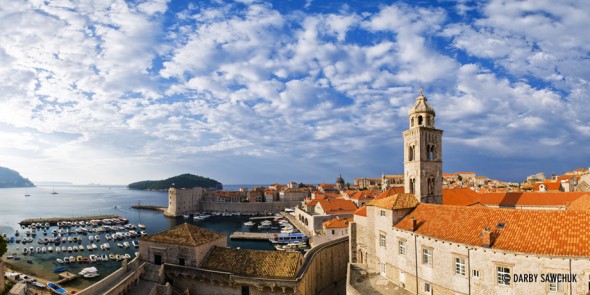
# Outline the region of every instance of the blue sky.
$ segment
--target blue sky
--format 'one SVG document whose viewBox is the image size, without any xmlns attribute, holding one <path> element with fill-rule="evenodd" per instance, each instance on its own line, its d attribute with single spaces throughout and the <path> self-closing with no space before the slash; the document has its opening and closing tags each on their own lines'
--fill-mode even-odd
<svg viewBox="0 0 590 295">
<path fill-rule="evenodd" d="M 160 179 L 187 172 L 212 177 L 224 183 L 333 182 L 340 172 L 347 179 L 403 173 L 401 132 L 408 128 L 407 111 L 417 97 L 420 84 L 437 114 L 436 127 L 443 130 L 443 168 L 445 172 L 470 171 L 496 179 L 517 181 L 536 172 L 559 173 L 590 165 L 589 85 L 590 75 L 590 1 L 346 1 L 117 1 L 26 1 L 0 0 L 0 166 L 12 168 L 34 181 L 62 180 L 77 183 L 123 184 L 144 179 Z"/>
</svg>

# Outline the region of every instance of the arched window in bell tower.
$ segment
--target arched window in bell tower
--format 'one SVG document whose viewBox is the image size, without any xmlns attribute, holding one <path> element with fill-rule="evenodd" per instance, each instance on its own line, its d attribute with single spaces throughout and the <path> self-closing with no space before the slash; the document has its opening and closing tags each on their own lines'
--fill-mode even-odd
<svg viewBox="0 0 590 295">
<path fill-rule="evenodd" d="M 428 160 L 432 161 L 435 160 L 435 146 L 433 145 L 427 145 L 427 148 Z"/>
<path fill-rule="evenodd" d="M 408 193 L 413 193 L 411 194 L 415 193 L 415 180 L 416 179 L 412 178 L 410 180 L 410 192 Z"/>
<path fill-rule="evenodd" d="M 421 126 L 423 125 L 423 117 L 422 116 L 418 116 L 418 125 Z"/>
<path fill-rule="evenodd" d="M 409 145 L 408 156 L 408 161 L 414 161 L 415 159 L 415 148 L 412 144 L 410 147 Z"/>
<path fill-rule="evenodd" d="M 414 117 L 412 117 L 410 121 L 410 127 L 414 127 Z"/>
<path fill-rule="evenodd" d="M 426 126 L 430 127 L 431 125 L 431 118 L 432 117 L 428 116 L 426 118 Z"/>
<path fill-rule="evenodd" d="M 435 182 L 434 178 L 431 177 L 427 179 L 428 189 L 428 195 L 434 195 L 434 186 Z"/>
</svg>

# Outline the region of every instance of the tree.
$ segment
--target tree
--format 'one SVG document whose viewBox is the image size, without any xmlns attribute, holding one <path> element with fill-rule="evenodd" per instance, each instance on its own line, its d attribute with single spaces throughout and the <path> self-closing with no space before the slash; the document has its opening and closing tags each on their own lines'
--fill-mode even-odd
<svg viewBox="0 0 590 295">
<path fill-rule="evenodd" d="M 460 182 L 461 181 L 463 180 L 463 177 L 460 175 L 458 175 L 457 178 Z"/>
<path fill-rule="evenodd" d="M 0 257 L 4 255 L 7 251 L 7 241 L 3 238 L 0 236 Z"/>
</svg>

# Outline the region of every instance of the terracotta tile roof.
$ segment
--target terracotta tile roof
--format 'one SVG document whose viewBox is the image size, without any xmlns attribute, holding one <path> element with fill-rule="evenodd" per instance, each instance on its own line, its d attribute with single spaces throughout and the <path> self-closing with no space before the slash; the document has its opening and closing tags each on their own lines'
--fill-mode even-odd
<svg viewBox="0 0 590 295">
<path fill-rule="evenodd" d="M 469 188 L 458 188 L 454 189 L 442 189 L 442 205 L 450 205 L 467 206 L 475 204 L 479 202 L 482 195 L 477 193 Z"/>
<path fill-rule="evenodd" d="M 235 249 L 214 246 L 201 263 L 200 268 L 210 270 L 228 272 L 237 275 L 255 277 L 280 278 L 293 278 L 301 265 L 303 260 L 302 254 L 298 252 L 259 250 Z"/>
<path fill-rule="evenodd" d="M 319 205 L 322 207 L 323 211 L 327 214 L 343 214 L 348 213 L 352 214 L 357 208 L 355 204 L 351 200 L 337 199 L 331 199 L 329 200 L 318 200 Z"/>
<path fill-rule="evenodd" d="M 515 252 L 546 255 L 567 256 L 590 256 L 590 224 L 590 212 L 571 210 L 520 210 L 493 208 L 450 206 L 421 203 L 415 209 L 394 226 L 399 229 L 408 230 L 412 227 L 412 217 L 416 218 L 418 234 L 438 239 L 475 246 L 482 246 L 482 239 L 480 235 L 485 227 L 489 227 L 492 231 L 492 243 L 491 248 Z M 499 223 L 504 223 L 504 229 L 498 229 Z"/>
<path fill-rule="evenodd" d="M 352 217 L 348 218 L 342 218 L 338 217 L 333 219 L 332 219 L 323 223 L 324 228 L 347 228 L 349 223 L 353 221 L 353 219 Z"/>
<path fill-rule="evenodd" d="M 357 215 L 366 217 L 367 215 L 367 211 L 366 206 L 363 206 L 358 209 L 354 211 L 354 215 Z"/>
<path fill-rule="evenodd" d="M 392 196 L 396 194 L 403 194 L 404 192 L 404 187 L 391 187 L 384 191 L 380 194 L 375 197 L 376 200 L 386 198 Z"/>
<path fill-rule="evenodd" d="M 318 202 L 319 200 L 317 199 L 315 199 L 310 201 L 304 204 L 307 206 L 315 206 Z"/>
<path fill-rule="evenodd" d="M 558 181 L 543 181 L 545 182 L 540 182 L 534 183 L 534 189 L 535 191 L 539 191 L 540 189 L 540 185 L 544 184 L 546 188 L 546 190 L 551 191 L 559 191 L 561 187 L 561 183 Z"/>
<path fill-rule="evenodd" d="M 586 192 L 505 192 L 501 193 L 483 193 L 480 202 L 486 205 L 513 206 L 565 206 L 576 199 L 582 196 Z"/>
<path fill-rule="evenodd" d="M 371 201 L 366 204 L 368 206 L 373 206 L 377 207 L 391 210 L 400 209 L 405 209 L 412 208 L 416 207 L 419 203 L 414 194 L 396 194 L 389 197 L 384 198 L 380 199 L 376 199 Z"/>
<path fill-rule="evenodd" d="M 158 243 L 174 244 L 188 246 L 199 246 L 222 238 L 226 238 L 226 235 L 185 223 L 159 233 L 140 238 L 140 240 Z"/>
<path fill-rule="evenodd" d="M 569 204 L 566 209 L 569 210 L 582 210 L 589 211 L 590 213 L 590 194 L 586 193 Z"/>
</svg>

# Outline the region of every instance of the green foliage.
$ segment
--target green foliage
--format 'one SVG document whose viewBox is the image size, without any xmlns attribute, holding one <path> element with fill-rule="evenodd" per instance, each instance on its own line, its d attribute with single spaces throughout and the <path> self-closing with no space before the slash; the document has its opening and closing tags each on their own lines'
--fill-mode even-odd
<svg viewBox="0 0 590 295">
<path fill-rule="evenodd" d="M 183 174 L 163 180 L 155 181 L 142 181 L 129 184 L 128 188 L 132 189 L 143 190 L 166 190 L 171 187 L 180 188 L 187 188 L 200 187 L 207 188 L 222 189 L 223 187 L 221 183 L 215 180 L 208 178 L 190 174 Z"/>
<path fill-rule="evenodd" d="M 7 251 L 7 241 L 5 240 L 0 236 L 0 257 L 4 255 Z"/>
<path fill-rule="evenodd" d="M 307 186 L 301 182 L 298 186 L 298 188 L 304 188 Z"/>
<path fill-rule="evenodd" d="M 457 178 L 460 182 L 461 181 L 463 180 L 463 177 L 460 175 L 458 175 Z"/>
</svg>

